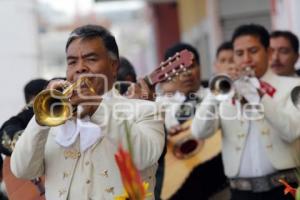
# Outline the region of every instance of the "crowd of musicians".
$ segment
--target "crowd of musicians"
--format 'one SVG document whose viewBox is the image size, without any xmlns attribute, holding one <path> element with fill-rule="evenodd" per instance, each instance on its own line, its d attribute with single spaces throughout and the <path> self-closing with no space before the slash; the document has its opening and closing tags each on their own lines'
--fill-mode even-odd
<svg viewBox="0 0 300 200">
<path fill-rule="evenodd" d="M 201 66 L 201 57 L 193 45 L 181 42 L 174 44 L 165 50 L 165 60 L 148 76 L 137 78 L 132 64 L 125 58 L 119 55 L 118 46 L 113 35 L 106 28 L 96 25 L 87 25 L 79 27 L 72 31 L 66 43 L 65 50 L 67 64 L 66 77 L 54 78 L 49 81 L 38 79 L 33 80 L 27 84 L 24 90 L 27 104 L 22 111 L 5 122 L 0 129 L 0 149 L 4 159 L 2 170 L 2 199 L 96 200 L 112 200 L 124 192 L 124 187 L 115 158 L 119 146 L 131 151 L 133 161 L 143 181 L 149 184 L 147 199 L 198 200 L 251 200 L 270 199 L 274 200 L 295 199 L 292 195 L 284 193 L 284 185 L 278 181 L 282 179 L 294 187 L 298 187 L 297 168 L 300 164 L 300 149 L 297 149 L 297 142 L 300 135 L 300 110 L 297 103 L 300 98 L 300 83 L 295 66 L 299 55 L 299 42 L 296 35 L 288 31 L 276 31 L 269 33 L 263 26 L 255 24 L 244 24 L 234 30 L 231 40 L 221 44 L 217 50 L 214 66 Z M 46 94 L 45 90 L 59 90 L 66 96 L 68 106 L 59 109 L 67 110 L 70 116 L 55 124 L 55 119 L 44 115 L 59 115 L 59 120 L 65 113 L 55 107 L 55 102 L 47 101 L 47 98 L 55 96 L 52 92 Z M 201 68 L 214 68 L 214 73 L 208 82 L 201 79 Z M 45 111 L 47 105 L 51 108 Z"/>
</svg>

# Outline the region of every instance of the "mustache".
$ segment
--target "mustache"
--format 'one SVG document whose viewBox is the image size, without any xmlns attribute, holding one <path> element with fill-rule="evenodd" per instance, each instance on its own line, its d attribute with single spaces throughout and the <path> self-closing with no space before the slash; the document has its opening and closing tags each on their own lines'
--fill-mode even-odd
<svg viewBox="0 0 300 200">
<path fill-rule="evenodd" d="M 271 66 L 282 66 L 284 65 L 280 62 L 273 62 L 272 61 Z"/>
</svg>

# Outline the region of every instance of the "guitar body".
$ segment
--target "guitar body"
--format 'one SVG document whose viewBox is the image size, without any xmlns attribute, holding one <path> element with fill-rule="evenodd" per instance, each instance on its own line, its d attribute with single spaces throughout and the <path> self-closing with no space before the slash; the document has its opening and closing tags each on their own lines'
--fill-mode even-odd
<svg viewBox="0 0 300 200">
<path fill-rule="evenodd" d="M 205 162 L 211 159 L 217 155 L 221 150 L 221 132 L 218 130 L 213 136 L 209 138 L 204 140 L 200 140 L 198 144 L 200 149 L 196 154 L 188 158 L 184 159 L 179 159 L 175 156 L 173 152 L 174 142 L 173 140 L 169 140 L 167 146 L 167 152 L 165 156 L 165 168 L 163 185 L 161 197 L 163 199 L 167 199 L 171 197 L 180 188 L 194 168 L 200 164 Z M 178 136 L 181 140 L 185 136 L 191 135 L 190 129 L 185 131 L 178 134 Z"/>
<path fill-rule="evenodd" d="M 3 165 L 3 172 L 2 170 L 3 175 L 3 179 L 6 187 L 7 193 L 9 200 L 45 200 L 45 196 L 44 195 L 40 196 L 40 193 L 37 188 L 36 185 L 29 180 L 21 179 L 17 178 L 12 174 L 10 166 L 10 157 L 6 157 L 4 160 Z"/>
</svg>

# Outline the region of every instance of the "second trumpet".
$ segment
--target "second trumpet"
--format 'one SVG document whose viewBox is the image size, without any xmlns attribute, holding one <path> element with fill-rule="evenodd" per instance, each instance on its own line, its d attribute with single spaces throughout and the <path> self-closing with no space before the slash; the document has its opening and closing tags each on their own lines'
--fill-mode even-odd
<svg viewBox="0 0 300 200">
<path fill-rule="evenodd" d="M 225 100 L 233 96 L 234 92 L 233 86 L 233 82 L 232 80 L 229 76 L 225 75 L 217 75 L 211 79 L 209 86 L 210 91 L 217 97 L 215 98 L 221 101 L 221 100 Z"/>
</svg>

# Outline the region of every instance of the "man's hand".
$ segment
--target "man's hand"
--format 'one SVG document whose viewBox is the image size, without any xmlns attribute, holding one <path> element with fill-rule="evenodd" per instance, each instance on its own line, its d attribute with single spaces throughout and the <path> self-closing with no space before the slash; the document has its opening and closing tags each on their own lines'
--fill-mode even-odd
<svg viewBox="0 0 300 200">
<path fill-rule="evenodd" d="M 102 100 L 101 96 L 96 96 L 91 90 L 87 89 L 81 89 L 79 94 L 78 91 L 74 91 L 72 95 L 69 100 L 72 106 L 77 108 L 78 109 L 74 112 L 74 116 L 81 118 L 83 118 L 86 116 L 92 116 L 97 109 Z"/>
<path fill-rule="evenodd" d="M 255 77 L 244 77 L 240 79 L 239 79 L 234 82 L 234 86 L 238 94 L 246 100 L 246 102 L 257 104 L 260 102 L 261 95 L 259 92 L 259 80 Z"/>
<path fill-rule="evenodd" d="M 55 89 L 61 91 L 62 91 L 67 88 L 67 87 L 71 85 L 71 83 L 65 80 L 60 79 L 56 79 L 51 81 L 50 81 L 47 86 L 46 89 Z"/>
<path fill-rule="evenodd" d="M 73 108 L 77 108 L 73 111 L 73 116 L 77 117 L 82 118 L 86 116 L 90 116 L 95 112 L 99 105 L 102 100 L 103 99 L 99 96 L 95 96 L 95 91 L 91 90 L 88 86 L 84 85 L 83 86 L 83 87 L 78 88 L 74 88 L 74 90 L 69 91 L 67 95 L 66 93 L 66 98 L 68 98 L 70 103 Z M 70 82 L 63 80 L 52 80 L 48 85 L 46 89 L 55 89 L 61 91 L 63 94 L 65 91 L 71 84 Z M 60 98 L 62 97 L 57 97 L 53 96 L 53 98 Z M 76 109 L 79 107 L 80 105 L 80 109 Z"/>
<path fill-rule="evenodd" d="M 172 127 L 168 130 L 168 136 L 172 136 L 171 137 L 179 134 L 184 131 L 188 130 L 190 127 L 188 126 L 183 126 L 179 124 L 180 125 L 176 125 Z"/>
</svg>

